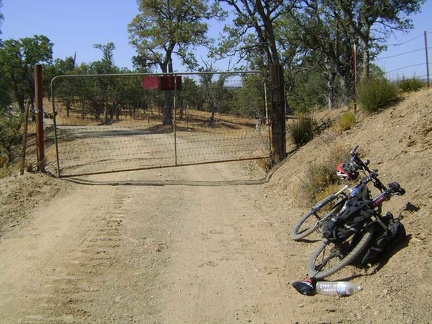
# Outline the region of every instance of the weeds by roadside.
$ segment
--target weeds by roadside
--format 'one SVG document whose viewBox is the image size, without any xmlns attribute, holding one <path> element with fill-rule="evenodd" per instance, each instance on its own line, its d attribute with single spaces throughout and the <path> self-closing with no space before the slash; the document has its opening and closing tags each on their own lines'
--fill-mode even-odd
<svg viewBox="0 0 432 324">
<path fill-rule="evenodd" d="M 289 134 L 294 144 L 298 147 L 304 145 L 312 139 L 314 135 L 314 122 L 313 118 L 302 114 L 298 118 L 296 122 L 289 128 Z"/>
<path fill-rule="evenodd" d="M 335 170 L 335 166 L 341 161 L 345 160 L 348 156 L 349 152 L 339 145 L 335 145 L 330 150 L 328 156 L 323 157 L 321 160 L 312 162 L 307 166 L 306 177 L 302 182 L 301 189 L 302 194 L 309 203 L 313 204 L 339 189 L 340 183 Z"/>
</svg>

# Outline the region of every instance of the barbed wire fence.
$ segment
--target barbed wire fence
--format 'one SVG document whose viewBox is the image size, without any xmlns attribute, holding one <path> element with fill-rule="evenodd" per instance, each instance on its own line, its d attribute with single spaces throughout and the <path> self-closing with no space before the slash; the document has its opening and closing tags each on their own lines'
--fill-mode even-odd
<svg viewBox="0 0 432 324">
<path fill-rule="evenodd" d="M 387 48 L 397 48 L 397 53 L 390 55 L 385 55 L 386 53 L 376 59 L 375 62 L 384 72 L 387 79 L 392 80 L 397 80 L 409 78 L 415 78 L 426 81 L 430 81 L 430 66 L 429 53 L 431 53 L 430 38 L 431 32 L 426 31 L 423 33 L 413 37 L 405 41 L 398 43 L 389 44 Z M 405 63 L 409 61 L 409 65 Z"/>
</svg>

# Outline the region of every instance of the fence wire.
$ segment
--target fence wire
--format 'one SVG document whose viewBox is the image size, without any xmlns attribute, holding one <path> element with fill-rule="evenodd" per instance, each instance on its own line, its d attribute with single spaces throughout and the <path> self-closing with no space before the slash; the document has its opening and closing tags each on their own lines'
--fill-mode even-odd
<svg viewBox="0 0 432 324">
<path fill-rule="evenodd" d="M 385 52 L 376 59 L 376 64 L 384 71 L 385 75 L 388 79 L 395 80 L 406 78 L 417 78 L 423 80 L 430 78 L 429 71 L 431 72 L 429 56 L 432 51 L 430 45 L 431 41 L 430 38 L 431 32 L 425 32 L 425 33 L 414 37 L 403 42 L 386 45 L 390 48 L 393 48 L 392 55 L 389 55 Z"/>
</svg>

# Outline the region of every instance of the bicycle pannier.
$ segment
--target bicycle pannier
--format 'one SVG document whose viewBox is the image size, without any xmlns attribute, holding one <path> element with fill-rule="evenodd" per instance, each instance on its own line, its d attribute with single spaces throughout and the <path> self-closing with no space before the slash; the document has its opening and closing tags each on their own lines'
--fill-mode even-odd
<svg viewBox="0 0 432 324">
<path fill-rule="evenodd" d="M 361 264 L 364 265 L 376 263 L 385 251 L 394 246 L 405 240 L 406 236 L 406 232 L 404 226 L 399 219 L 393 219 L 392 215 L 389 211 L 386 215 L 385 219 L 388 223 L 388 230 L 384 230 L 380 224 L 376 224 L 377 228 L 376 228 L 374 236 L 372 242 L 364 255 L 361 260 Z"/>
</svg>

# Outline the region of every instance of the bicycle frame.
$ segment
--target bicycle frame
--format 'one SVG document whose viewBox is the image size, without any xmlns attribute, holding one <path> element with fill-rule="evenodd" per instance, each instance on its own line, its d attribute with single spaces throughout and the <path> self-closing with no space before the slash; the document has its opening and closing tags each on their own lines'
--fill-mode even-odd
<svg viewBox="0 0 432 324">
<path fill-rule="evenodd" d="M 316 212 L 329 202 L 333 200 L 338 196 L 341 194 L 344 194 L 345 191 L 349 191 L 351 194 L 352 190 L 349 186 L 350 185 L 345 185 L 343 188 L 336 192 L 332 194 L 317 204 L 311 208 L 312 212 Z"/>
</svg>

